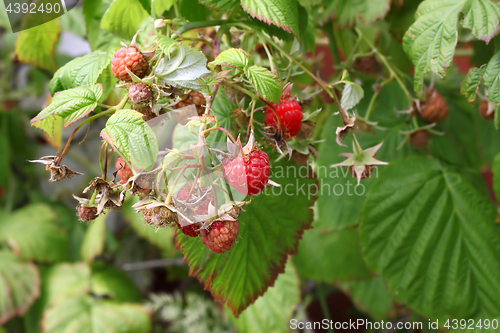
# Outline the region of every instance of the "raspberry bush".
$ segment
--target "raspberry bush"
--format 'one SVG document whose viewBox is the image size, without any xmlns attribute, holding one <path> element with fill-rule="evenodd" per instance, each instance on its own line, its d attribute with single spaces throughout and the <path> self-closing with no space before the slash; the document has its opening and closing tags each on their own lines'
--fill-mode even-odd
<svg viewBox="0 0 500 333">
<path fill-rule="evenodd" d="M 388 323 L 422 324 L 427 333 L 430 319 L 440 331 L 497 332 L 500 324 L 500 234 L 498 228 L 500 93 L 500 3 L 493 0 L 357 0 L 223 0 L 120 0 L 110 1 L 86 0 L 66 14 L 16 34 L 9 32 L 9 17 L 1 16 L 0 147 L 0 223 L 0 331 L 25 332 L 222 332 L 290 332 L 293 320 L 305 323 L 326 318 L 334 322 L 367 318 Z M 66 36 L 73 34 L 91 50 L 80 56 L 61 55 Z M 43 175 L 51 184 L 40 185 L 37 176 Z M 333 304 L 347 304 L 335 313 Z M 207 289 L 213 298 L 206 298 L 202 290 Z"/>
</svg>

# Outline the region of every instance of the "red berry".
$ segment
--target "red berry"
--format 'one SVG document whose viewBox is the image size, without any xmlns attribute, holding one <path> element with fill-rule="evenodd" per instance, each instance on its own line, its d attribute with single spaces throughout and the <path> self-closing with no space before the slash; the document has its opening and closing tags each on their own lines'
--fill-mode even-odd
<svg viewBox="0 0 500 333">
<path fill-rule="evenodd" d="M 81 204 L 77 206 L 77 210 L 79 218 L 82 221 L 90 221 L 95 220 L 98 216 L 96 207 L 89 207 L 82 204 Z"/>
<path fill-rule="evenodd" d="M 432 134 L 427 131 L 423 130 L 419 130 L 417 131 L 411 135 L 410 140 L 411 145 L 415 147 L 417 149 L 422 149 L 426 148 L 431 135 Z"/>
<path fill-rule="evenodd" d="M 126 69 L 128 68 L 132 73 L 141 78 L 145 73 L 148 67 L 148 64 L 141 52 L 135 47 L 131 46 L 132 47 L 123 47 L 115 52 L 112 59 L 111 66 L 111 70 L 115 77 L 122 81 L 129 82 L 133 80 L 128 73 Z"/>
<path fill-rule="evenodd" d="M 205 246 L 212 251 L 216 253 L 222 253 L 226 252 L 231 249 L 236 240 L 238 235 L 239 223 L 236 221 L 214 221 L 209 228 L 209 231 L 202 229 L 201 231 L 202 237 L 202 241 Z"/>
<path fill-rule="evenodd" d="M 118 171 L 118 175 L 120 179 L 122 184 L 125 184 L 128 180 L 129 178 L 133 176 L 133 172 L 132 171 L 129 167 L 120 156 L 117 160 L 115 166 Z"/>
<path fill-rule="evenodd" d="M 283 102 L 276 106 L 274 110 L 270 107 L 266 108 L 265 123 L 266 126 L 270 126 L 278 130 L 279 126 L 278 123 L 281 124 L 281 128 L 283 132 L 283 138 L 287 140 L 296 136 L 300 129 L 303 117 L 302 107 L 294 100 Z M 278 122 L 276 119 L 276 114 L 279 120 Z"/>
<path fill-rule="evenodd" d="M 208 193 L 206 193 L 202 200 L 198 203 L 195 209 L 195 215 L 207 215 L 208 211 L 209 204 L 214 202 L 214 197 L 211 191 Z M 183 233 L 191 237 L 196 237 L 200 234 L 199 230 L 201 227 L 201 223 L 193 223 L 183 226 L 177 221 L 177 225 Z M 177 199 L 183 201 L 188 200 L 189 191 L 191 190 L 191 184 L 186 183 L 178 192 L 177 195 Z M 182 221 L 183 217 L 179 216 L 180 220 Z"/>
<path fill-rule="evenodd" d="M 223 169 L 226 181 L 239 192 L 243 194 L 254 195 L 258 194 L 263 190 L 269 179 L 270 168 L 268 155 L 264 152 L 258 149 L 254 149 L 246 156 L 239 156 L 232 160 L 227 159 L 223 161 Z"/>
</svg>

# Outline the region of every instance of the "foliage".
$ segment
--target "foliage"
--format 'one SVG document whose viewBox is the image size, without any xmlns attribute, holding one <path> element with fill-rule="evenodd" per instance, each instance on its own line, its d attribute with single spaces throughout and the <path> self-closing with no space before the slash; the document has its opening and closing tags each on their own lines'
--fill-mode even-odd
<svg viewBox="0 0 500 333">
<path fill-rule="evenodd" d="M 358 310 L 350 315 L 388 323 L 440 321 L 438 329 L 449 333 L 466 329 L 452 320 L 474 321 L 468 332 L 494 332 L 493 320 L 500 320 L 500 234 L 498 228 L 498 196 L 500 192 L 500 106 L 500 2 L 492 0 L 265 0 L 87 0 L 64 15 L 14 35 L 0 3 L 0 148 L 0 324 L 9 332 L 289 332 L 291 319 L 312 320 L 306 316 L 315 306 L 322 307 L 324 318 L 338 319 L 321 290 L 342 291 Z M 69 31 L 92 50 L 77 58 L 61 52 Z M 56 184 L 41 184 L 42 168 L 27 161 L 40 162 Z M 288 138 L 286 130 L 293 121 L 301 121 L 300 133 Z M 117 48 L 136 51 L 133 59 L 118 59 Z M 277 105 L 293 101 L 293 112 L 278 114 Z M 256 149 L 270 160 L 252 161 Z M 247 195 L 249 186 L 260 188 L 258 195 Z"/>
</svg>

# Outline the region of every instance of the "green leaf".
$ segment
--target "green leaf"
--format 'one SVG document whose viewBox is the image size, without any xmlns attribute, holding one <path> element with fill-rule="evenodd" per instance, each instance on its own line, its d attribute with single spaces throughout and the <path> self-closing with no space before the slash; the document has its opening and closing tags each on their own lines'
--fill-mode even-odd
<svg viewBox="0 0 500 333">
<path fill-rule="evenodd" d="M 105 296 L 112 300 L 123 302 L 141 302 L 142 298 L 141 294 L 136 285 L 126 273 L 117 268 L 102 262 L 99 262 L 92 265 L 92 274 L 90 282 L 91 286 L 91 291 L 93 295 L 101 296 Z"/>
<path fill-rule="evenodd" d="M 312 230 L 306 230 L 300 243 L 297 255 L 294 256 L 294 263 L 300 275 L 305 279 L 315 279 L 313 280 L 329 283 L 335 283 L 341 281 L 368 279 L 371 275 L 363 261 L 361 254 L 361 249 L 358 245 L 359 239 L 357 229 L 347 229 L 337 232 L 332 232 L 324 229 L 315 221 Z"/>
<path fill-rule="evenodd" d="M 163 35 L 158 35 L 157 38 L 157 43 L 161 50 L 168 56 L 175 50 L 175 47 L 179 45 L 176 40 L 173 39 Z"/>
<path fill-rule="evenodd" d="M 104 249 L 105 239 L 106 226 L 105 221 L 107 215 L 101 214 L 96 220 L 89 223 L 85 234 L 80 253 L 83 260 L 88 263 L 92 262 L 94 259 L 102 253 Z"/>
<path fill-rule="evenodd" d="M 165 11 L 169 11 L 174 5 L 177 1 L 178 0 L 155 0 L 154 3 L 155 13 L 158 15 L 162 15 Z"/>
<path fill-rule="evenodd" d="M 495 110 L 494 124 L 496 129 L 499 130 L 500 128 L 500 103 Z"/>
<path fill-rule="evenodd" d="M 125 219 L 139 236 L 145 239 L 152 244 L 163 250 L 164 253 L 172 255 L 176 253 L 175 248 L 174 240 L 175 228 L 161 228 L 157 229 L 145 223 L 142 217 L 142 214 L 136 212 L 131 206 L 139 200 L 129 199 L 131 200 L 126 200 L 122 207 L 122 213 Z"/>
<path fill-rule="evenodd" d="M 93 299 L 91 296 L 81 295 L 81 296 L 63 299 L 47 309 L 44 315 L 42 325 L 46 332 L 57 333 L 76 332 L 99 333 L 149 333 L 151 330 L 151 322 L 149 314 L 143 306 L 136 304 L 117 303 L 109 301 Z"/>
<path fill-rule="evenodd" d="M 76 58 L 71 61 L 64 66 L 57 70 L 49 84 L 49 90 L 52 95 L 57 92 L 73 88 L 82 87 L 93 87 L 104 69 L 110 65 L 113 52 L 96 51 L 82 57 Z"/>
<path fill-rule="evenodd" d="M 4 250 L 0 252 L 0 325 L 5 323 L 12 317 L 17 315 L 20 316 L 24 315 L 34 301 L 40 295 L 40 279 L 38 269 L 34 264 L 24 262 L 18 257 L 9 251 Z"/>
<path fill-rule="evenodd" d="M 372 188 L 362 211 L 360 234 L 363 256 L 371 270 L 383 278 L 396 302 L 401 302 L 426 317 L 442 319 L 452 318 L 497 318 L 500 313 L 500 300 L 497 296 L 500 291 L 500 232 L 494 223 L 496 214 L 480 175 L 462 174 L 428 157 L 393 161 L 383 172 Z"/>
<path fill-rule="evenodd" d="M 155 74 L 163 84 L 169 84 L 177 88 L 200 89 L 201 87 L 195 80 L 210 72 L 206 68 L 207 64 L 207 60 L 204 54 L 199 51 L 184 45 L 179 45 L 172 54 L 171 58 L 167 56 L 160 60 L 159 64 L 155 71 Z"/>
<path fill-rule="evenodd" d="M 102 28 L 122 37 L 130 39 L 134 36 L 141 22 L 149 16 L 147 12 L 138 0 L 114 0 L 102 18 L 101 27 Z"/>
<path fill-rule="evenodd" d="M 109 143 L 126 161 L 130 161 L 131 165 L 136 171 L 143 170 L 150 171 L 155 164 L 158 153 L 158 145 L 156 137 L 153 131 L 142 118 L 143 115 L 139 112 L 132 110 L 120 110 L 108 119 L 106 126 L 101 132 L 101 137 Z"/>
<path fill-rule="evenodd" d="M 238 0 L 200 0 L 199 2 L 205 5 L 206 7 L 222 11 L 228 11 L 233 9 L 240 5 L 240 1 Z"/>
<path fill-rule="evenodd" d="M 342 283 L 340 287 L 346 292 L 355 305 L 357 309 L 369 315 L 375 320 L 380 321 L 389 317 L 389 311 L 393 310 L 394 308 L 393 302 L 389 292 L 384 284 L 383 280 L 378 277 L 367 281 L 351 281 Z"/>
<path fill-rule="evenodd" d="M 277 76 L 266 68 L 254 65 L 245 68 L 245 73 L 253 86 L 258 93 L 266 100 L 270 102 L 279 103 L 282 91 L 282 85 Z"/>
<path fill-rule="evenodd" d="M 489 88 L 488 93 L 488 97 L 495 102 L 500 103 L 500 78 L 499 74 L 500 68 L 500 37 L 496 37 L 495 40 L 496 51 L 494 55 L 490 60 L 485 69 L 483 79 L 484 77 L 484 84 Z"/>
<path fill-rule="evenodd" d="M 241 0 L 241 5 L 245 11 L 253 17 L 265 22 L 269 25 L 273 24 L 297 36 L 300 34 L 299 30 L 297 0 Z"/>
<path fill-rule="evenodd" d="M 423 82 L 423 77 L 426 73 L 434 72 L 441 78 L 445 77 L 450 67 L 458 37 L 457 29 L 461 14 L 464 13 L 463 26 L 472 29 L 472 33 L 475 37 L 489 42 L 498 31 L 500 16 L 500 7 L 490 0 L 426 0 L 419 5 L 417 12 L 416 21 L 405 34 L 403 41 L 403 48 L 415 65 L 414 85 L 418 96 L 420 96 Z"/>
<path fill-rule="evenodd" d="M 237 105 L 229 99 L 229 97 L 224 92 L 217 94 L 217 95 L 213 102 L 212 109 L 217 118 L 219 123 L 219 127 L 229 130 L 232 128 L 233 120 L 232 111 L 237 108 Z M 227 134 L 221 131 L 213 131 L 209 138 L 210 142 L 227 142 Z"/>
<path fill-rule="evenodd" d="M 207 11 L 205 7 L 196 0 L 180 0 L 180 11 L 181 15 L 185 17 L 189 21 L 195 22 L 198 21 L 202 21 L 206 20 L 207 16 Z"/>
<path fill-rule="evenodd" d="M 32 204 L 19 209 L 12 213 L 4 213 L 0 222 L 0 243 L 5 242 L 17 253 L 23 258 L 46 262 L 60 261 L 66 259 L 67 238 L 65 234 L 54 222 L 57 218 L 54 212 L 50 207 L 43 204 Z"/>
<path fill-rule="evenodd" d="M 349 110 L 355 107 L 363 97 L 364 96 L 364 92 L 362 88 L 358 84 L 352 83 L 346 83 L 342 94 L 341 103 L 341 107 L 344 109 Z"/>
<path fill-rule="evenodd" d="M 238 68 L 242 69 L 248 67 L 250 62 L 250 58 L 248 54 L 242 49 L 231 48 L 224 51 L 219 54 L 215 60 L 208 64 L 212 67 L 220 65 L 226 66 L 234 68 Z"/>
<path fill-rule="evenodd" d="M 214 86 L 221 83 L 227 76 L 231 70 L 226 70 L 224 71 L 211 73 L 204 76 L 195 80 L 197 83 L 203 86 Z"/>
<path fill-rule="evenodd" d="M 479 68 L 471 68 L 467 74 L 465 79 L 461 85 L 461 92 L 467 99 L 471 104 L 475 100 L 478 88 L 484 73 L 485 73 L 486 67 L 483 66 Z"/>
<path fill-rule="evenodd" d="M 59 36 L 60 30 L 57 18 L 43 24 L 20 32 L 15 45 L 15 52 L 19 60 L 50 71 L 55 71 L 56 65 L 53 54 L 55 46 Z"/>
<path fill-rule="evenodd" d="M 216 254 L 207 249 L 199 239 L 193 238 L 178 232 L 176 236 L 177 246 L 184 254 L 186 260 L 190 266 L 190 274 L 197 277 L 211 292 L 215 299 L 226 303 L 237 316 L 261 295 L 272 285 L 279 273 L 283 272 L 288 255 L 295 252 L 300 238 L 304 229 L 310 226 L 312 214 L 308 207 L 312 204 L 313 196 L 307 193 L 309 187 L 313 186 L 313 180 L 305 178 L 295 178 L 298 173 L 298 167 L 290 163 L 286 164 L 275 163 L 272 168 L 271 178 L 280 184 L 281 188 L 269 189 L 253 199 L 251 204 L 247 205 L 239 218 L 239 235 L 238 240 L 229 252 L 222 254 Z"/>
<path fill-rule="evenodd" d="M 301 299 L 300 294 L 300 281 L 290 259 L 285 268 L 285 272 L 279 275 L 273 287 L 270 288 L 241 314 L 237 319 L 231 314 L 229 315 L 234 325 L 239 333 L 249 333 L 264 332 L 283 333 L 290 332 L 290 321 L 293 317 L 294 312 Z"/>
<path fill-rule="evenodd" d="M 86 294 L 90 292 L 90 281 L 91 271 L 88 265 L 81 262 L 72 264 L 68 263 L 61 263 L 50 267 L 42 272 L 42 296 L 45 305 L 55 303 L 62 299 L 72 298 L 73 297 Z"/>
<path fill-rule="evenodd" d="M 341 27 L 350 27 L 354 26 L 358 17 L 365 25 L 369 25 L 373 23 L 377 20 L 385 17 L 390 8 L 390 0 L 329 0 L 326 4 L 326 8 L 323 16 L 333 16 L 337 18 Z"/>
<path fill-rule="evenodd" d="M 81 87 L 69 89 L 58 93 L 52 98 L 50 105 L 41 111 L 36 117 L 31 120 L 31 124 L 36 125 L 37 122 L 50 118 L 47 122 L 54 121 L 56 117 L 62 117 L 64 120 L 64 127 L 66 128 L 75 122 L 84 117 L 94 110 L 103 93 L 103 89 L 102 85 L 98 84 L 91 87 Z"/>
</svg>

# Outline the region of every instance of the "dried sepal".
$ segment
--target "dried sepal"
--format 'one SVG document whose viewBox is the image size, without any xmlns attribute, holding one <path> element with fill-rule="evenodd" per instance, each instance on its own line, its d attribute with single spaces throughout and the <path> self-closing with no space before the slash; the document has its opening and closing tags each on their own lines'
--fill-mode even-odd
<svg viewBox="0 0 500 333">
<path fill-rule="evenodd" d="M 62 166 L 56 165 L 59 156 L 44 156 L 39 159 L 35 160 L 29 160 L 29 162 L 34 163 L 40 163 L 45 165 L 45 171 L 50 171 L 50 175 L 49 182 L 57 182 L 66 178 L 70 178 L 74 175 L 82 175 L 84 174 L 72 170 L 66 166 Z"/>
</svg>

